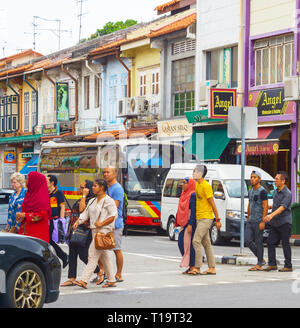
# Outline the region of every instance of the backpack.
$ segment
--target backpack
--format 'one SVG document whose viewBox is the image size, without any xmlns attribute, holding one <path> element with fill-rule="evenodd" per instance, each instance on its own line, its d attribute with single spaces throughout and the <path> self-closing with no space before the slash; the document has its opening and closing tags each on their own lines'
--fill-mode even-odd
<svg viewBox="0 0 300 328">
<path fill-rule="evenodd" d="M 128 227 L 127 224 L 127 213 L 128 199 L 127 195 L 124 191 L 123 200 L 123 206 L 122 213 L 124 228 L 123 235 L 127 236 L 128 229 L 126 228 Z"/>
</svg>

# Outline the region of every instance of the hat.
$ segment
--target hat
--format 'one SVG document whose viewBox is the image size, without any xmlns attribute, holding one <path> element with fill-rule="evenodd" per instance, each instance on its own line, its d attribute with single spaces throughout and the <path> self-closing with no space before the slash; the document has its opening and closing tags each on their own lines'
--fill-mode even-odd
<svg viewBox="0 0 300 328">
<path fill-rule="evenodd" d="M 261 173 L 257 171 L 252 171 L 251 176 L 253 174 L 257 175 L 260 179 L 262 178 Z"/>
</svg>

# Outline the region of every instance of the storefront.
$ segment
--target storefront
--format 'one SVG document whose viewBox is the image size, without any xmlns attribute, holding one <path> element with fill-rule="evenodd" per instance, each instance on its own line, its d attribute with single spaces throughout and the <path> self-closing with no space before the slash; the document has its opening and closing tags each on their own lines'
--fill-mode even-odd
<svg viewBox="0 0 300 328">
<path fill-rule="evenodd" d="M 286 171 L 291 178 L 295 172 L 292 172 L 292 163 L 294 154 L 297 154 L 297 139 L 295 143 L 296 127 L 296 106 L 294 102 L 284 102 L 284 88 L 271 89 L 255 91 L 250 92 L 248 105 L 251 107 L 257 107 L 258 111 L 258 121 L 259 127 L 257 140 L 247 141 L 246 146 L 246 153 L 247 165 L 254 165 L 260 167 L 274 177 L 278 171 Z M 240 145 L 237 145 L 236 155 L 240 158 Z M 290 178 L 288 185 L 291 189 L 294 180 Z"/>
<path fill-rule="evenodd" d="M 208 162 L 214 162 L 232 164 L 236 164 L 236 158 L 235 154 L 236 146 L 236 142 L 227 137 L 227 125 L 228 111 L 229 107 L 236 106 L 237 100 L 237 96 L 236 89 L 212 89 L 210 91 L 210 102 L 209 109 L 204 107 L 201 111 L 187 112 L 185 113 L 189 123 L 193 125 L 193 134 L 190 140 L 186 143 L 185 148 L 188 153 L 195 154 L 197 155 L 199 159 Z"/>
<path fill-rule="evenodd" d="M 3 188 L 11 188 L 10 176 L 16 172 L 20 172 L 28 163 L 34 156 L 35 153 L 37 153 L 40 146 L 40 141 L 41 135 L 28 135 L 26 136 L 12 137 L 4 138 L 0 138 L 0 144 L 1 164 L 0 186 Z"/>
</svg>

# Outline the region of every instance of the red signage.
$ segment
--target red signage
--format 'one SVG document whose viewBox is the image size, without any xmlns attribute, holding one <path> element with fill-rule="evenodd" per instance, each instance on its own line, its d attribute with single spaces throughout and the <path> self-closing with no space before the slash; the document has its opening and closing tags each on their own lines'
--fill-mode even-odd
<svg viewBox="0 0 300 328">
<path fill-rule="evenodd" d="M 278 154 L 279 150 L 279 143 L 277 142 L 264 142 L 260 143 L 250 143 L 246 144 L 246 156 L 270 155 L 274 155 Z M 243 146 L 239 145 L 236 151 L 236 155 L 240 155 L 242 151 L 242 147 Z"/>
</svg>

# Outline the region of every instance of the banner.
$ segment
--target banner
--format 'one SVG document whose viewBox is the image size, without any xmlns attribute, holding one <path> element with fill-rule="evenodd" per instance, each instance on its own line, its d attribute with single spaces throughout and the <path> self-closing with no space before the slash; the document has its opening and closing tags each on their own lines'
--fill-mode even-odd
<svg viewBox="0 0 300 328">
<path fill-rule="evenodd" d="M 56 86 L 57 114 L 57 121 L 60 122 L 64 122 L 69 121 L 69 84 L 65 82 L 59 82 L 55 84 L 57 85 Z"/>
</svg>

